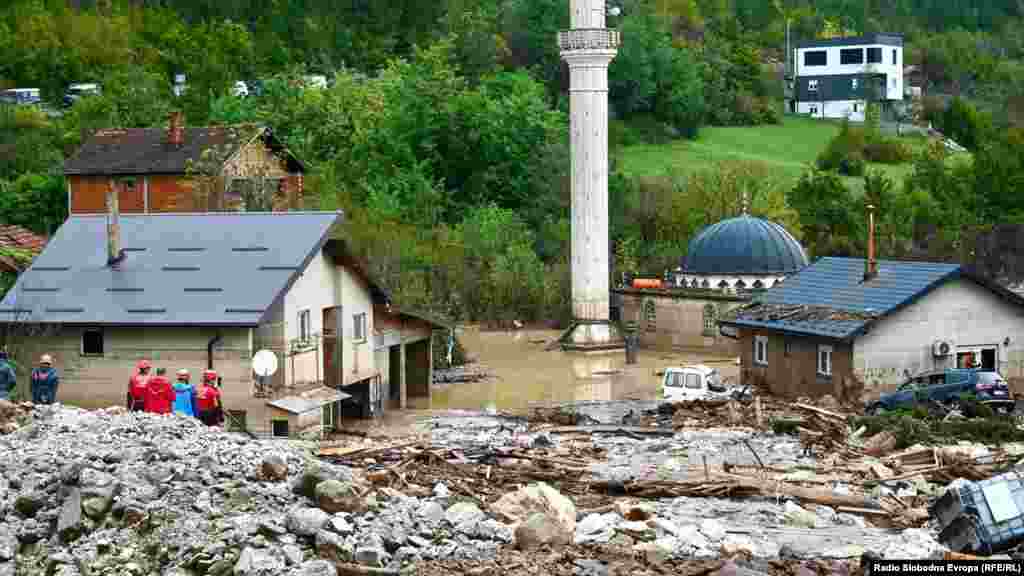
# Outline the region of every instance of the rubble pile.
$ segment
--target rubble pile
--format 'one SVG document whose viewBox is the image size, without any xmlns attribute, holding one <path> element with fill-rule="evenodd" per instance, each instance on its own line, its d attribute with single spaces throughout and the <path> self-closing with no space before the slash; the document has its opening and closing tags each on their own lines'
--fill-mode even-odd
<svg viewBox="0 0 1024 576">
<path fill-rule="evenodd" d="M 32 411 L 32 405 L 29 403 L 16 403 L 5 400 L 0 400 L 0 435 L 5 434 L 10 434 L 17 430 L 22 424 L 28 420 Z"/>
<path fill-rule="evenodd" d="M 122 408 L 88 411 L 58 406 L 35 407 L 27 424 L 0 439 L 0 575 L 22 574 L 99 575 L 145 574 L 258 576 L 283 574 L 308 576 L 361 573 L 376 567 L 378 574 L 398 573 L 400 566 L 422 559 L 443 558 L 478 560 L 493 556 L 500 546 L 513 542 L 513 529 L 442 489 L 422 499 L 392 489 L 373 487 L 362 471 L 315 460 L 301 443 L 256 440 L 203 425 L 187 417 L 125 412 Z"/>
</svg>

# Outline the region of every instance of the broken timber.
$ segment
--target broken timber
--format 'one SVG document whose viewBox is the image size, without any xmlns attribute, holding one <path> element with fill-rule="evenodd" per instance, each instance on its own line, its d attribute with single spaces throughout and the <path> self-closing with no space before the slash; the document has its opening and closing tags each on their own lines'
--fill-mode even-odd
<svg viewBox="0 0 1024 576">
<path fill-rule="evenodd" d="M 547 430 L 547 432 L 565 434 L 575 433 L 588 434 L 598 433 L 630 435 L 630 434 L 643 435 L 672 436 L 675 434 L 674 430 L 660 428 L 637 426 L 599 425 L 592 426 L 566 426 L 558 427 Z"/>
</svg>

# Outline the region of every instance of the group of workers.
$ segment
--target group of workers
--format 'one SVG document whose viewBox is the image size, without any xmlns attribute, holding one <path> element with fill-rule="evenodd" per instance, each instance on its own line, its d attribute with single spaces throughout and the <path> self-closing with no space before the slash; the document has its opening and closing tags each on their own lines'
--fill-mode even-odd
<svg viewBox="0 0 1024 576">
<path fill-rule="evenodd" d="M 195 417 L 208 426 L 222 425 L 224 414 L 221 401 L 221 393 L 218 387 L 218 376 L 215 370 L 205 370 L 198 389 L 190 383 L 190 372 L 186 369 L 182 369 L 177 372 L 177 380 L 172 384 L 165 375 L 165 368 L 157 368 L 155 375 L 150 376 L 151 362 L 142 359 L 137 365 L 137 373 L 130 378 L 127 398 L 128 408 L 133 411 L 142 411 L 160 414 L 165 414 L 173 412 Z"/>
<path fill-rule="evenodd" d="M 32 403 L 37 404 L 51 404 L 55 401 L 59 378 L 57 372 L 53 367 L 53 361 L 51 355 L 45 354 L 40 357 L 39 366 L 33 369 L 30 376 Z M 12 397 L 17 388 L 16 373 L 11 363 L 7 352 L 0 350 L 0 400 L 6 400 Z"/>
</svg>

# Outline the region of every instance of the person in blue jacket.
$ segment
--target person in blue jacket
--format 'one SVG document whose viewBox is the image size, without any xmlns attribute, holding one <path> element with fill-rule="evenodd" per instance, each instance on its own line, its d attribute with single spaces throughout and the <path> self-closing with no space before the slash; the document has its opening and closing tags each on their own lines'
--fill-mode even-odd
<svg viewBox="0 0 1024 576">
<path fill-rule="evenodd" d="M 180 369 L 177 373 L 177 382 L 173 385 L 176 395 L 173 408 L 174 412 L 192 417 L 196 417 L 196 404 L 195 389 L 189 381 L 190 375 L 188 369 Z"/>
<path fill-rule="evenodd" d="M 31 376 L 31 390 L 33 403 L 38 404 L 52 404 L 55 400 L 57 390 L 59 382 L 57 371 L 52 366 L 52 357 L 48 354 L 44 354 L 40 359 L 38 368 L 33 369 Z"/>
<path fill-rule="evenodd" d="M 0 400 L 5 400 L 9 399 L 16 389 L 16 375 L 9 361 L 8 355 L 6 351 L 0 350 Z"/>
</svg>

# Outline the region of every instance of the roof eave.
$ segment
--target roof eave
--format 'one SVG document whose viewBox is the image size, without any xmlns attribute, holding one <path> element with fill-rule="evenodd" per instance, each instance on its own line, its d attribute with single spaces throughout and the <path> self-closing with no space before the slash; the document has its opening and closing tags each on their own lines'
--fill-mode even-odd
<svg viewBox="0 0 1024 576">
<path fill-rule="evenodd" d="M 773 326 L 766 323 L 757 323 L 740 320 L 721 320 L 717 322 L 722 325 L 755 330 L 765 330 L 785 334 L 804 337 L 824 338 L 844 342 L 848 342 L 854 340 L 869 325 L 875 320 L 867 321 L 859 328 L 844 334 L 826 334 L 818 331 L 808 330 L 801 330 L 795 327 Z"/>
</svg>

